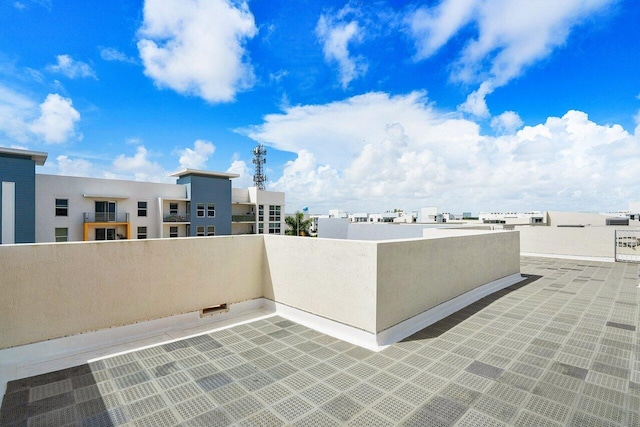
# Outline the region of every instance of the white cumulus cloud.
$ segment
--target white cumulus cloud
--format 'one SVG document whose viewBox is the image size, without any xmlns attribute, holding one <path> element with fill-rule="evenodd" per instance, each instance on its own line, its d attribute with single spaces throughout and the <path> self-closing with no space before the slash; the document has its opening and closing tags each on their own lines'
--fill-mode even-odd
<svg viewBox="0 0 640 427">
<path fill-rule="evenodd" d="M 30 131 L 42 137 L 45 142 L 53 144 L 65 142 L 72 138 L 77 137 L 75 130 L 75 125 L 80 119 L 80 113 L 73 107 L 71 99 L 63 97 L 57 94 L 49 94 L 45 100 L 40 106 L 40 115 L 29 127 Z"/>
<path fill-rule="evenodd" d="M 330 14 L 325 14 L 321 15 L 317 23 L 316 30 L 316 34 L 323 47 L 323 53 L 326 61 L 330 63 L 335 62 L 338 66 L 340 83 L 345 90 L 351 81 L 366 74 L 367 69 L 367 65 L 364 59 L 360 56 L 353 56 L 349 50 L 349 46 L 363 41 L 364 34 L 364 30 L 355 20 L 347 21 L 343 20 L 343 14 L 339 13 L 337 17 Z"/>
<path fill-rule="evenodd" d="M 512 133 L 521 127 L 522 127 L 523 123 L 519 115 L 512 111 L 505 111 L 505 112 L 495 117 L 491 121 L 491 127 L 499 133 L 501 134 L 508 133 Z"/>
<path fill-rule="evenodd" d="M 483 118 L 489 115 L 485 97 L 521 74 L 525 69 L 538 61 L 547 57 L 556 49 L 564 45 L 569 34 L 588 17 L 600 12 L 616 0 L 568 0 L 564 1 L 544 0 L 533 2 L 519 2 L 504 0 L 442 0 L 438 5 L 420 7 L 407 16 L 406 22 L 415 44 L 417 60 L 428 58 L 457 35 L 472 30 L 475 36 L 466 42 L 453 66 L 452 80 L 470 84 L 481 83 L 480 87 L 470 94 L 466 102 L 460 106 L 461 110 Z"/>
<path fill-rule="evenodd" d="M 195 140 L 193 148 L 186 148 L 179 151 L 180 156 L 179 161 L 180 167 L 184 169 L 204 169 L 208 159 L 215 151 L 216 147 L 211 142 L 204 140 Z"/>
<path fill-rule="evenodd" d="M 94 164 L 84 159 L 72 159 L 65 155 L 60 155 L 56 157 L 57 165 L 57 171 L 59 175 L 88 177 L 95 176 L 96 170 Z"/>
<path fill-rule="evenodd" d="M 117 156 L 113 163 L 113 168 L 114 172 L 109 172 L 105 173 L 105 177 L 113 179 L 133 179 L 137 181 L 156 182 L 175 182 L 175 178 L 168 177 L 169 172 L 163 168 L 160 164 L 152 160 L 149 151 L 143 146 L 138 146 L 136 152 L 133 156 L 128 156 L 124 154 Z"/>
<path fill-rule="evenodd" d="M 336 208 L 358 211 L 377 211 L 399 206 L 410 209 L 433 205 L 456 212 L 492 209 L 504 210 L 557 209 L 598 211 L 625 207 L 640 192 L 640 175 L 636 172 L 640 159 L 640 133 L 631 134 L 619 126 L 594 123 L 585 112 L 570 111 L 561 117 L 549 117 L 545 122 L 532 126 L 524 126 L 516 113 L 507 112 L 497 117 L 493 124 L 501 130 L 498 136 L 484 135 L 478 123 L 433 108 L 423 92 L 394 97 L 383 93 L 370 93 L 323 105 L 307 105 L 289 108 L 282 113 L 265 116 L 263 123 L 243 131 L 256 141 L 294 153 L 296 157 L 285 165 L 282 176 L 273 178 L 268 189 L 287 192 L 287 204 L 292 205 L 308 205 L 315 212 Z"/>
<path fill-rule="evenodd" d="M 230 173 L 238 174 L 240 177 L 232 179 L 232 183 L 233 187 L 240 188 L 246 188 L 254 185 L 253 180 L 253 170 L 248 166 L 244 160 L 234 159 L 229 167 L 225 172 Z"/>
<path fill-rule="evenodd" d="M 69 55 L 57 55 L 57 63 L 52 65 L 47 65 L 47 70 L 57 73 L 60 73 L 71 79 L 80 78 L 92 78 L 97 79 L 95 72 L 90 65 L 84 62 L 75 60 Z"/>
<path fill-rule="evenodd" d="M 167 0 L 146 0 L 144 5 L 143 24 L 139 31 L 138 49 L 145 68 L 145 74 L 152 79 L 158 87 L 170 88 L 181 94 L 198 96 L 211 103 L 233 101 L 236 93 L 251 86 L 254 80 L 252 68 L 248 60 L 244 44 L 258 32 L 254 18 L 245 2 L 233 3 L 227 0 L 186 0 L 178 2 Z"/>
</svg>

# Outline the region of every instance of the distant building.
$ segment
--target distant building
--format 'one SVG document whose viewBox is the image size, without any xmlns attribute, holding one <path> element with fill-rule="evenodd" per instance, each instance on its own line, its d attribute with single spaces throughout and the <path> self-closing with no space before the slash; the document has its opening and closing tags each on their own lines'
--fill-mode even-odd
<svg viewBox="0 0 640 427">
<path fill-rule="evenodd" d="M 155 183 L 39 174 L 35 174 L 35 165 L 43 165 L 47 157 L 46 153 L 0 148 L 0 180 L 2 184 L 2 206 L 0 242 L 4 244 L 19 243 L 130 239 L 271 233 L 284 234 L 284 193 L 260 191 L 255 187 L 244 189 L 232 189 L 230 180 L 239 176 L 235 174 L 188 169 L 172 174 L 177 180 L 176 184 Z"/>
<path fill-rule="evenodd" d="M 486 224 L 508 224 L 512 225 L 541 224 L 546 224 L 546 214 L 539 211 L 531 211 L 522 213 L 514 212 L 479 212 L 478 220 Z"/>
</svg>

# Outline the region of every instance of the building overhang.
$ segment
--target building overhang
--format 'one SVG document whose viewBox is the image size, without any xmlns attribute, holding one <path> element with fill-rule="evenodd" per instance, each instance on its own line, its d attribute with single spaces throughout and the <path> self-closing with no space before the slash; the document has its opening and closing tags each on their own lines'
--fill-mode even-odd
<svg viewBox="0 0 640 427">
<path fill-rule="evenodd" d="M 28 150 L 16 149 L 0 147 L 0 155 L 5 154 L 17 157 L 24 157 L 29 158 L 34 161 L 37 166 L 43 166 L 49 154 L 45 152 L 30 151 Z"/>
<path fill-rule="evenodd" d="M 240 176 L 239 174 L 220 172 L 199 170 L 195 169 L 185 169 L 171 174 L 168 176 L 175 177 L 181 177 L 191 175 L 203 176 L 217 178 L 225 178 L 230 179 L 237 178 Z"/>
<path fill-rule="evenodd" d="M 128 199 L 131 197 L 124 195 L 118 195 L 96 194 L 83 194 L 84 199 L 85 198 L 95 199 L 112 200 L 123 200 Z"/>
</svg>

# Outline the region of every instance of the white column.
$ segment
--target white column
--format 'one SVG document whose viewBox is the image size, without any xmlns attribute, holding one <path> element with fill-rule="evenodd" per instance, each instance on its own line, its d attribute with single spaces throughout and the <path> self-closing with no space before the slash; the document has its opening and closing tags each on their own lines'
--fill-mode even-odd
<svg viewBox="0 0 640 427">
<path fill-rule="evenodd" d="M 15 244 L 15 182 L 6 182 L 2 181 L 2 202 L 1 206 L 2 216 L 2 240 L 2 244 Z"/>
</svg>

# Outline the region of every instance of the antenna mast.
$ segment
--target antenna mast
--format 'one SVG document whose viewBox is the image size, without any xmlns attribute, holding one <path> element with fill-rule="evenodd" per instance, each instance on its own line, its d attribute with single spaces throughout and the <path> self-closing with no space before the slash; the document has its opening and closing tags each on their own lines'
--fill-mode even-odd
<svg viewBox="0 0 640 427">
<path fill-rule="evenodd" d="M 252 162 L 255 166 L 255 172 L 253 177 L 253 181 L 256 187 L 260 190 L 265 191 L 265 184 L 267 177 L 263 172 L 263 166 L 266 162 L 266 158 L 265 158 L 267 151 L 262 144 L 258 144 L 253 150 L 254 157 Z"/>
</svg>

